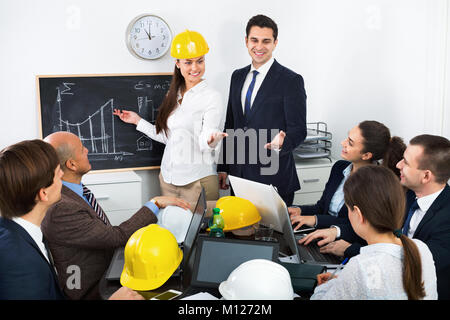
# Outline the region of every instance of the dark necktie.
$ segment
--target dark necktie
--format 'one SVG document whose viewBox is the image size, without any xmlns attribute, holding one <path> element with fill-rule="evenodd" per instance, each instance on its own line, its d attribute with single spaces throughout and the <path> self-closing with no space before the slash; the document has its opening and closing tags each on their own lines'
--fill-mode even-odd
<svg viewBox="0 0 450 320">
<path fill-rule="evenodd" d="M 410 222 L 412 217 L 414 213 L 419 207 L 416 199 L 412 204 L 409 211 L 403 227 L 403 234 L 407 236 L 408 232 L 410 226 Z"/>
<path fill-rule="evenodd" d="M 57 274 L 56 266 L 55 266 L 53 258 L 51 252 L 49 248 L 48 243 L 45 237 L 43 235 L 42 241 L 47 251 L 47 255 L 50 263 L 51 265 L 54 269 L 56 274 Z"/>
<path fill-rule="evenodd" d="M 253 77 L 247 92 L 245 100 L 245 116 L 248 120 L 250 115 L 251 98 L 255 83 L 256 77 L 259 72 L 255 70 L 253 72 Z"/>
<path fill-rule="evenodd" d="M 97 214 L 102 221 L 106 224 L 108 224 L 107 221 L 106 216 L 103 210 L 99 204 L 98 203 L 92 192 L 83 184 L 82 183 L 83 189 L 83 195 L 88 201 L 91 206 Z"/>
</svg>

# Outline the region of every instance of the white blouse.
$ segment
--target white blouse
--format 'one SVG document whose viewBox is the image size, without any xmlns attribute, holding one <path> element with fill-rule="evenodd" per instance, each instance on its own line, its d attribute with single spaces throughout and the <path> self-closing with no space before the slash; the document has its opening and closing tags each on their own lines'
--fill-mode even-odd
<svg viewBox="0 0 450 320">
<path fill-rule="evenodd" d="M 403 261 L 403 247 L 398 245 L 392 244 L 380 243 L 362 247 L 359 255 L 352 257 L 337 277 L 317 287 L 311 297 L 311 300 L 408 300 L 407 295 L 403 287 L 402 277 Z M 426 244 L 417 239 L 411 239 L 416 243 L 421 257 L 422 269 L 422 278 L 426 295 L 424 300 L 433 300 L 437 299 L 437 293 L 436 274 L 434 262 L 432 255 Z"/>
<path fill-rule="evenodd" d="M 225 106 L 222 102 L 221 96 L 219 92 L 209 87 L 206 81 L 202 80 L 199 84 L 185 92 L 182 103 L 178 105 L 166 121 L 169 129 L 167 137 L 163 131 L 156 135 L 156 127 L 144 119 L 140 120 L 137 126 L 137 130 L 145 134 L 154 140 L 166 144 L 161 164 L 161 172 L 164 182 L 179 186 L 186 185 L 204 177 L 216 174 L 216 166 L 219 155 L 221 142 L 213 149 L 206 143 L 212 132 L 223 131 L 225 116 Z"/>
</svg>

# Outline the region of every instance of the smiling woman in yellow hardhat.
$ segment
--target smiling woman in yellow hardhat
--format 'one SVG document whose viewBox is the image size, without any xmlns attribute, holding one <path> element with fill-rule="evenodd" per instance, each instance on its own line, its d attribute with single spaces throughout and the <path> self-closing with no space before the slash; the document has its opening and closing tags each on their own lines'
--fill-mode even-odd
<svg viewBox="0 0 450 320">
<path fill-rule="evenodd" d="M 211 88 L 203 78 L 205 71 L 205 56 L 209 50 L 208 44 L 200 33 L 187 30 L 175 36 L 171 46 L 171 55 L 176 59 L 174 73 L 169 90 L 159 109 L 155 125 L 143 119 L 135 112 L 115 109 L 113 113 L 125 122 L 135 124 L 137 129 L 156 141 L 166 144 L 161 164 L 160 181 L 162 195 L 180 197 L 190 202 L 196 202 L 202 186 L 205 190 L 207 200 L 217 200 L 219 196 L 218 181 L 216 169 L 216 161 L 220 148 L 220 142 L 226 135 L 223 131 L 225 112 L 225 106 L 218 91 Z"/>
</svg>

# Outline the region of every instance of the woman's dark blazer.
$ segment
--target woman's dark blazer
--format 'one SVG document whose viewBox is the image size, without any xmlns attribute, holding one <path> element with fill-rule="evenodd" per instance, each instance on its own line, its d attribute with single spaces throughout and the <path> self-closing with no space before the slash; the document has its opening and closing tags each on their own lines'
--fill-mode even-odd
<svg viewBox="0 0 450 320">
<path fill-rule="evenodd" d="M 343 160 L 338 160 L 333 166 L 331 170 L 329 179 L 326 185 L 321 198 L 320 198 L 315 205 L 298 205 L 301 209 L 302 215 L 317 215 L 317 228 L 327 228 L 333 225 L 348 223 L 348 215 L 347 208 L 344 204 L 340 210 L 337 217 L 332 216 L 328 212 L 331 200 L 337 189 L 344 178 L 343 171 L 351 162 Z"/>
<path fill-rule="evenodd" d="M 351 243 L 350 247 L 345 251 L 344 256 L 347 257 L 351 257 L 359 253 L 360 247 L 368 244 L 354 232 L 348 219 L 348 213 L 347 206 L 344 204 L 338 213 L 337 217 L 332 216 L 328 212 L 331 200 L 333 196 L 343 179 L 344 178 L 343 171 L 351 162 L 343 160 L 339 160 L 333 165 L 328 182 L 327 183 L 321 198 L 315 205 L 301 205 L 302 215 L 317 215 L 317 224 L 316 228 L 327 228 L 333 225 L 337 225 L 341 231 L 340 239 L 344 240 Z"/>
</svg>

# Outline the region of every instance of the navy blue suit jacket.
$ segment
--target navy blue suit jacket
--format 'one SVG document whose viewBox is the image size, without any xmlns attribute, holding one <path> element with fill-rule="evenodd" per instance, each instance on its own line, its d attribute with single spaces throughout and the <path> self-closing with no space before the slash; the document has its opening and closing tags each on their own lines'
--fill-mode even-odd
<svg viewBox="0 0 450 320">
<path fill-rule="evenodd" d="M 432 253 L 436 268 L 438 299 L 450 300 L 450 188 L 448 184 L 432 204 L 417 227 L 413 237 L 422 241 L 427 245 Z M 414 191 L 408 190 L 406 197 L 406 214 L 409 210 L 416 197 Z"/>
<path fill-rule="evenodd" d="M 59 300 L 65 298 L 58 284 L 55 270 L 42 253 L 37 245 L 25 229 L 13 221 L 0 217 L 0 300 Z"/>
<path fill-rule="evenodd" d="M 333 166 L 331 170 L 329 179 L 326 184 L 322 195 L 315 205 L 298 205 L 301 209 L 302 215 L 317 215 L 317 228 L 328 228 L 329 226 L 348 222 L 348 213 L 346 205 L 344 204 L 338 213 L 337 218 L 328 213 L 331 200 L 337 189 L 344 178 L 343 171 L 350 163 L 349 161 L 339 160 Z"/>
<path fill-rule="evenodd" d="M 306 205 L 300 206 L 303 215 L 317 215 L 317 228 L 328 228 L 332 225 L 338 225 L 341 231 L 341 238 L 351 243 L 350 247 L 346 249 L 344 254 L 347 258 L 359 253 L 360 245 L 367 245 L 366 241 L 358 236 L 354 232 L 348 219 L 348 210 L 346 205 L 344 204 L 338 213 L 337 217 L 332 216 L 328 212 L 332 197 L 336 191 L 343 179 L 344 178 L 343 171 L 350 163 L 349 161 L 339 160 L 334 164 L 330 173 L 330 177 L 326 185 L 321 198 L 315 205 Z"/>
<path fill-rule="evenodd" d="M 236 137 L 230 136 L 223 141 L 223 154 L 224 164 L 218 164 L 218 171 L 223 171 L 235 176 L 275 186 L 281 196 L 293 193 L 300 188 L 292 151 L 306 138 L 306 95 L 302 76 L 281 65 L 275 60 L 268 72 L 258 91 L 251 108 L 251 113 L 249 117 L 244 117 L 241 94 L 245 79 L 250 70 L 250 65 L 234 71 L 232 75 L 226 116 L 225 129 L 242 129 L 244 133 L 251 129 L 256 129 L 257 146 L 261 147 L 270 142 L 279 130 L 283 130 L 286 134 L 282 149 L 279 154 L 279 169 L 274 175 L 261 175 L 261 169 L 270 167 L 271 163 L 262 163 L 259 154 L 260 150 L 253 148 L 246 143 L 240 142 Z M 234 139 L 234 153 L 226 150 L 226 144 L 228 139 Z M 245 152 L 245 163 L 239 160 L 238 150 Z M 262 137 L 260 129 L 266 129 L 268 133 Z M 275 129 L 276 133 L 271 136 L 271 129 Z M 272 151 L 263 149 L 270 156 Z"/>
</svg>

